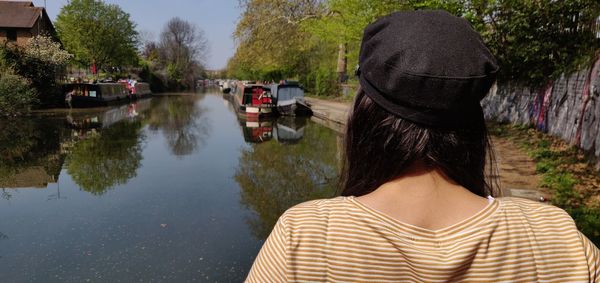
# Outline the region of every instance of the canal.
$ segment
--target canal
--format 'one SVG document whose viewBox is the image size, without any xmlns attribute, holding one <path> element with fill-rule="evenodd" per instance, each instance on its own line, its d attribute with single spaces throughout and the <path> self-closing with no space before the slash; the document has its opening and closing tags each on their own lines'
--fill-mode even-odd
<svg viewBox="0 0 600 283">
<path fill-rule="evenodd" d="M 108 108 L 44 113 L 16 122 L 0 123 L 0 282 L 163 282 L 186 281 L 213 282 L 238 282 L 243 280 L 264 240 L 281 213 L 294 204 L 311 199 L 334 196 L 337 179 L 340 138 L 336 133 L 305 118 L 249 121 L 238 118 L 227 100 L 216 89 L 199 93 L 159 96 L 132 104 Z"/>
</svg>

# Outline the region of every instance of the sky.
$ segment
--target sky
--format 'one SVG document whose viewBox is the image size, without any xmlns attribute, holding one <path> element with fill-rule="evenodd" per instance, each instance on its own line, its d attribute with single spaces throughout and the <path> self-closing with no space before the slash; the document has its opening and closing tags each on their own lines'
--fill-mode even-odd
<svg viewBox="0 0 600 283">
<path fill-rule="evenodd" d="M 239 7 L 238 0 L 103 0 L 107 3 L 117 4 L 126 12 L 130 14 L 132 20 L 136 23 L 138 32 L 145 36 L 150 35 L 151 39 L 157 39 L 167 21 L 176 16 L 193 23 L 203 30 L 210 47 L 209 54 L 206 59 L 207 68 L 215 70 L 225 68 L 227 61 L 234 54 L 235 50 L 232 35 L 241 12 Z M 69 0 L 46 0 L 46 9 L 53 22 L 63 6 L 67 4 Z M 33 0 L 34 6 L 44 7 L 44 0 Z"/>
</svg>

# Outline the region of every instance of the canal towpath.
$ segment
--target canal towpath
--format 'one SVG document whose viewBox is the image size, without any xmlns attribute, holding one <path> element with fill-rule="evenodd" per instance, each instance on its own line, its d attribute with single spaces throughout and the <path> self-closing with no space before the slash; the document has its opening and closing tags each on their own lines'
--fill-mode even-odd
<svg viewBox="0 0 600 283">
<path fill-rule="evenodd" d="M 513 141 L 502 137 L 492 136 L 492 140 L 497 167 L 498 175 L 493 177 L 498 181 L 502 192 L 502 196 L 509 196 L 520 197 L 534 200 L 549 199 L 549 193 L 544 189 L 539 187 L 541 176 L 535 172 L 535 163 L 531 157 L 523 150 L 518 147 Z M 347 118 L 350 111 L 351 102 L 344 102 L 328 100 L 311 97 L 306 97 L 306 102 L 313 112 L 312 120 L 317 123 L 321 124 L 343 134 Z"/>
</svg>

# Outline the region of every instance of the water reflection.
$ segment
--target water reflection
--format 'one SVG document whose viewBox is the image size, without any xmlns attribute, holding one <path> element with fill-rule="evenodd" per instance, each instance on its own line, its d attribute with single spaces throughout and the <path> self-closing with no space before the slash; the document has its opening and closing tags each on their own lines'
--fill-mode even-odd
<svg viewBox="0 0 600 283">
<path fill-rule="evenodd" d="M 168 282 L 197 281 L 241 282 L 248 271 L 265 237 L 282 211 L 301 201 L 333 195 L 337 168 L 337 137 L 333 132 L 305 119 L 290 118 L 258 122 L 263 131 L 244 137 L 244 131 L 252 133 L 253 124 L 240 123 L 235 114 L 225 107 L 218 93 L 208 94 L 155 97 L 143 104 L 124 105 L 119 107 L 38 113 L 36 117 L 8 123 L 0 122 L 0 167 L 2 187 L 0 197 L 9 199 L 0 201 L 0 268 L 2 282 L 84 282 L 151 281 L 157 278 Z M 37 187 L 48 189 L 14 189 Z"/>
<path fill-rule="evenodd" d="M 124 184 L 130 179 L 136 176 L 136 171 L 140 167 L 142 156 L 142 137 L 141 133 L 142 125 L 141 121 L 122 121 L 114 124 L 110 127 L 99 132 L 93 131 L 82 140 L 74 144 L 67 159 L 67 171 L 72 178 L 82 189 L 95 195 L 101 195 L 108 189 L 118 185 Z"/>
<path fill-rule="evenodd" d="M 8 121 L 0 121 L 0 190 L 0 198 L 11 199 L 11 192 L 6 188 L 46 188 L 49 184 L 57 182 L 64 162 L 68 173 L 81 190 L 97 195 L 102 195 L 109 189 L 126 183 L 135 176 L 141 164 L 143 147 L 145 136 L 143 129 L 146 124 L 152 132 L 160 132 L 164 135 L 171 153 L 177 156 L 189 155 L 203 145 L 210 132 L 210 124 L 206 115 L 207 109 L 195 104 L 203 96 L 195 95 L 185 95 L 142 100 L 117 107 L 82 110 L 74 110 L 62 113 Z M 58 194 L 52 194 L 51 198 L 58 198 Z"/>
<path fill-rule="evenodd" d="M 152 99 L 142 99 L 132 103 L 112 108 L 78 112 L 69 111 L 66 117 L 67 124 L 70 128 L 78 130 L 79 133 L 84 134 L 89 130 L 93 129 L 108 128 L 114 124 L 124 120 L 132 120 L 136 118 L 143 118 L 145 113 L 151 106 Z"/>
<path fill-rule="evenodd" d="M 17 188 L 24 187 L 45 188 L 47 184 L 56 182 L 61 169 L 64 156 L 60 140 L 69 133 L 56 120 L 48 119 L 25 118 L 17 120 L 0 120 L 0 188 Z M 9 199 L 11 194 L 3 189 L 2 198 Z"/>
<path fill-rule="evenodd" d="M 270 141 L 272 138 L 281 143 L 290 144 L 298 143 L 304 136 L 304 128 L 307 123 L 308 117 L 295 117 L 287 116 L 279 117 L 259 118 L 255 117 L 249 118 L 238 116 L 238 121 L 242 131 L 245 141 L 249 143 L 260 143 Z"/>
<path fill-rule="evenodd" d="M 152 106 L 149 114 L 148 123 L 150 129 L 155 132 L 162 132 L 166 138 L 170 150 L 174 155 L 179 156 L 189 155 L 205 144 L 207 138 L 210 134 L 210 122 L 206 113 L 209 110 L 195 103 L 204 96 L 194 95 L 187 95 L 183 96 L 168 96 L 161 99 L 155 99 Z"/>
<path fill-rule="evenodd" d="M 256 212 L 256 217 L 248 218 L 247 222 L 254 236 L 260 239 L 266 238 L 280 215 L 291 206 L 310 199 L 333 197 L 336 190 L 338 166 L 339 162 L 337 154 L 338 135 L 330 130 L 308 122 L 306 117 L 287 117 L 270 121 L 270 126 L 248 127 L 248 123 L 242 123 L 245 136 L 247 132 L 260 133 L 246 141 L 255 142 L 260 137 L 264 136 L 265 129 L 270 129 L 274 138 L 270 140 L 259 139 L 261 143 L 254 143 L 242 150 L 237 170 L 234 177 L 241 188 L 241 203 Z"/>
</svg>

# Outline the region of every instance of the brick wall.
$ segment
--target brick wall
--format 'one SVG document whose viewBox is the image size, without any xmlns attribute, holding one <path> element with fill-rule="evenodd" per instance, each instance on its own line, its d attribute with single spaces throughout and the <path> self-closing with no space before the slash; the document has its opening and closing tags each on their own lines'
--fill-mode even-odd
<svg viewBox="0 0 600 283">
<path fill-rule="evenodd" d="M 32 33 L 27 29 L 20 29 L 18 30 L 17 31 L 17 45 L 22 46 L 26 45 L 29 40 L 32 36 Z"/>
<path fill-rule="evenodd" d="M 540 89 L 535 90 L 510 84 L 503 84 L 494 86 L 487 97 L 482 102 L 486 119 L 495 121 L 519 124 L 533 125 L 540 130 L 561 138 L 595 156 L 598 167 L 600 168 L 600 55 L 591 67 L 570 75 L 564 75 Z"/>
</svg>

